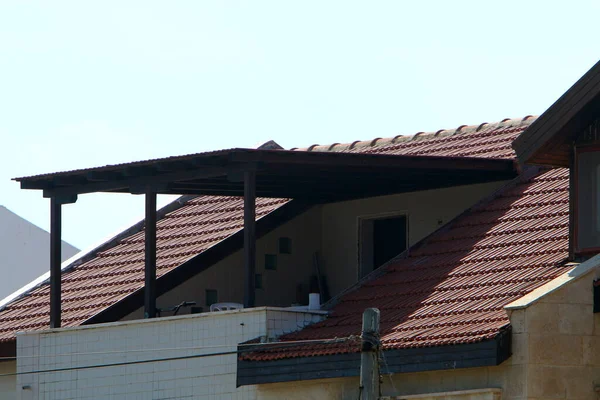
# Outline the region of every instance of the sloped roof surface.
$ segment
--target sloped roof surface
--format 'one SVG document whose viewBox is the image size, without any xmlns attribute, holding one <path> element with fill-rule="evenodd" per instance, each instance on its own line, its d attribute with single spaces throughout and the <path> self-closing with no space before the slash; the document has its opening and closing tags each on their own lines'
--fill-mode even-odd
<svg viewBox="0 0 600 400">
<path fill-rule="evenodd" d="M 144 240 L 143 231 L 123 239 L 115 246 L 99 253 L 92 259 L 63 273 L 62 326 L 77 326 L 143 287 L 144 283 Z M 157 277 L 161 276 L 232 235 L 243 227 L 243 203 L 242 198 L 210 196 L 201 196 L 187 203 L 158 222 Z M 314 145 L 304 151 L 339 151 L 380 152 L 386 154 L 436 155 L 457 157 L 470 156 L 493 158 L 513 158 L 514 154 L 510 146 L 515 137 L 533 121 L 532 116 L 519 120 L 504 120 L 498 123 L 464 126 L 451 130 L 444 130 L 433 133 L 420 133 L 413 136 L 397 136 L 393 138 L 324 146 Z M 0 313 L 0 342 L 13 341 L 16 332 L 46 329 L 49 325 L 49 286 L 45 284 L 30 291 L 25 295 L 10 302 Z M 264 216 L 286 203 L 286 199 L 257 199 L 257 218 Z"/>
<path fill-rule="evenodd" d="M 493 338 L 510 322 L 503 307 L 568 270 L 564 264 L 568 254 L 568 222 L 569 216 L 568 169 L 555 169 L 542 172 L 528 180 L 502 190 L 490 201 L 485 201 L 456 219 L 445 229 L 437 232 L 418 248 L 411 249 L 407 258 L 392 262 L 386 269 L 384 274 L 342 297 L 327 319 L 297 332 L 281 337 L 281 341 L 340 338 L 360 334 L 363 309 L 376 306 L 381 312 L 381 338 L 384 349 L 434 346 L 475 342 Z M 360 350 L 354 341 L 345 344 L 300 346 L 283 350 L 247 353 L 244 358 L 250 360 L 265 360 L 355 352 Z"/>
<path fill-rule="evenodd" d="M 62 326 L 67 327 L 80 325 L 88 319 L 132 293 L 144 287 L 144 231 L 121 240 L 115 247 L 99 253 L 97 257 L 62 274 Z M 157 278 L 163 275 L 243 228 L 243 199 L 236 197 L 201 196 L 191 200 L 181 208 L 168 214 L 157 223 Z M 49 285 L 45 284 L 33 290 L 26 296 L 11 302 L 0 314 L 0 341 L 13 340 L 16 332 L 23 331 L 47 329 L 49 325 Z M 288 201 L 284 199 L 257 199 L 256 215 L 259 219 Z"/>
<path fill-rule="evenodd" d="M 530 124 L 534 121 L 536 117 L 528 116 L 520 120 L 506 119 L 498 123 L 489 124 L 485 123 L 478 125 L 468 126 L 464 125 L 452 130 L 440 130 L 434 133 L 427 133 L 421 132 L 411 136 L 400 136 L 384 139 L 379 138 L 367 141 L 356 141 L 351 143 L 341 144 L 337 143 L 325 146 L 313 145 L 307 148 L 295 149 L 301 151 L 319 151 L 356 152 L 372 154 L 437 156 L 452 157 L 471 157 L 512 159 L 516 156 L 511 146 L 512 141 Z"/>
</svg>

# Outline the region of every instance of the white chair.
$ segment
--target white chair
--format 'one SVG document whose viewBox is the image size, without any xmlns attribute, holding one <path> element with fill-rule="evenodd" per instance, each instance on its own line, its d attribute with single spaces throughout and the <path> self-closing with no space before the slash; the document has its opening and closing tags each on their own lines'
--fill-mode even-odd
<svg viewBox="0 0 600 400">
<path fill-rule="evenodd" d="M 222 303 L 215 303 L 210 306 L 210 310 L 211 312 L 218 311 L 222 311 L 233 310 L 242 309 L 244 308 L 243 304 L 237 303 L 228 302 L 224 302 Z"/>
</svg>

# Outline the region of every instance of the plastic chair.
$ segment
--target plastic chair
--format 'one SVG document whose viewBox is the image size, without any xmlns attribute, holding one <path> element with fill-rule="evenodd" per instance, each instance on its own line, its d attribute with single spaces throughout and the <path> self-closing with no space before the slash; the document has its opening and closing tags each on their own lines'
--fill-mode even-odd
<svg viewBox="0 0 600 400">
<path fill-rule="evenodd" d="M 215 303 L 210 306 L 210 310 L 211 312 L 218 311 L 226 311 L 231 310 L 242 309 L 244 308 L 243 304 L 238 303 L 224 302 L 222 303 Z"/>
</svg>

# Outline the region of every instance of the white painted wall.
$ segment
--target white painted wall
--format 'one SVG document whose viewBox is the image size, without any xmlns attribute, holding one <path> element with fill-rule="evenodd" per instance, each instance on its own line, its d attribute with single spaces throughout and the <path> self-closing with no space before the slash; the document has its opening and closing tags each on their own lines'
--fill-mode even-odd
<svg viewBox="0 0 600 400">
<path fill-rule="evenodd" d="M 49 271 L 50 239 L 49 233 L 17 215 L 3 206 L 0 206 L 0 273 L 2 277 L 0 281 L 0 299 L 4 298 L 41 275 Z M 63 241 L 62 246 L 62 262 L 78 253 L 78 249 Z"/>
<path fill-rule="evenodd" d="M 262 336 L 276 337 L 284 333 L 294 331 L 324 318 L 323 313 L 311 313 L 264 307 L 251 309 L 104 324 L 83 327 L 59 329 L 17 335 L 17 371 L 22 372 L 88 366 L 204 354 L 235 351 L 239 343 Z M 118 366 L 18 375 L 17 386 L 17 399 L 28 400 L 107 399 L 206 399 L 217 400 L 234 399 L 247 400 L 256 399 L 257 388 L 253 386 L 236 387 L 237 355 L 232 354 Z M 21 389 L 28 384 L 32 389 Z"/>
<path fill-rule="evenodd" d="M 380 214 L 406 214 L 408 218 L 408 234 L 409 246 L 413 245 L 445 224 L 485 197 L 491 194 L 507 182 L 503 181 L 484 184 L 470 185 L 362 199 L 324 205 L 322 212 L 322 241 L 323 271 L 329 278 L 331 292 L 337 294 L 357 282 L 359 274 L 358 267 L 359 263 L 358 226 L 360 217 L 368 217 Z"/>
</svg>

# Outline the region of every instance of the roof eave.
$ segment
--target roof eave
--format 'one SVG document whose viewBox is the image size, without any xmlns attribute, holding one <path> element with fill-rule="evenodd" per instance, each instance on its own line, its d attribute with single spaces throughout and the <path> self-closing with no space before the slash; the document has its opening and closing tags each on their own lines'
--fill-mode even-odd
<svg viewBox="0 0 600 400">
<path fill-rule="evenodd" d="M 580 131 L 597 116 L 600 109 L 600 62 L 598 62 L 539 117 L 513 142 L 513 147 L 521 164 L 532 164 L 563 167 L 569 167 L 569 146 L 575 135 Z"/>
<path fill-rule="evenodd" d="M 499 365 L 511 356 L 511 329 L 509 325 L 499 330 L 496 336 L 490 339 L 470 343 L 452 344 L 442 346 L 409 348 L 384 350 L 386 362 L 384 373 L 411 373 L 452 369 L 494 366 Z M 305 357 L 289 358 L 270 361 L 249 361 L 238 358 L 237 371 L 237 386 L 251 385 L 331 378 L 355 377 L 360 375 L 360 352 L 352 353 Z"/>
</svg>

